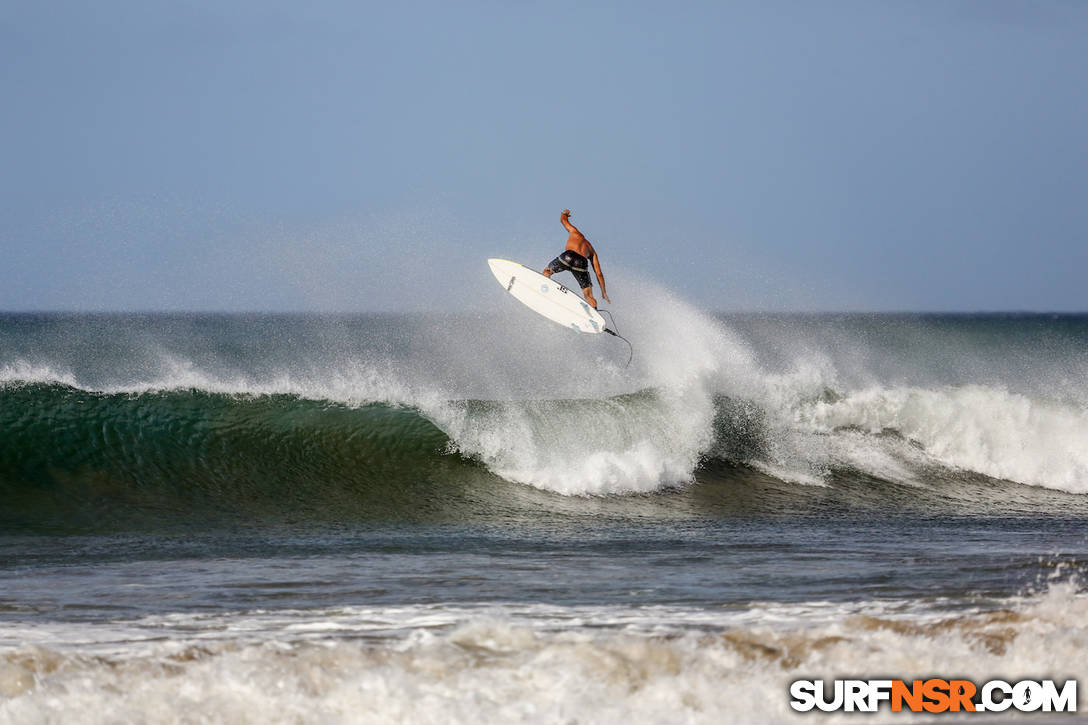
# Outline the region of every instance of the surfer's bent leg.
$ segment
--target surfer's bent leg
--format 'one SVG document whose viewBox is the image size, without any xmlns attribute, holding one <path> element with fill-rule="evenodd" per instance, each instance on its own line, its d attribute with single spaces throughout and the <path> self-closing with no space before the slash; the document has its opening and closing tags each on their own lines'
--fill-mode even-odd
<svg viewBox="0 0 1088 725">
<path fill-rule="evenodd" d="M 554 273 L 564 271 L 568 267 L 561 258 L 556 256 L 542 272 L 543 275 L 550 278 Z"/>
<path fill-rule="evenodd" d="M 597 308 L 597 303 L 593 295 L 591 286 L 582 289 L 583 294 L 587 302 L 595 309 Z"/>
</svg>

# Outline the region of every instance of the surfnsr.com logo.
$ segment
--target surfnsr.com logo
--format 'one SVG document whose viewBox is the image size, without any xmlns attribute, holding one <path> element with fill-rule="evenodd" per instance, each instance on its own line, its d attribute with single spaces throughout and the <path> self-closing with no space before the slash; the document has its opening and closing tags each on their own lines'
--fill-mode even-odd
<svg viewBox="0 0 1088 725">
<path fill-rule="evenodd" d="M 857 680 L 834 680 L 831 684 L 820 680 L 797 680 L 790 684 L 791 707 L 796 711 L 807 712 L 816 709 L 822 711 L 875 712 L 886 702 L 894 713 L 902 711 L 933 713 L 954 712 L 1001 712 L 1012 709 L 1022 712 L 1077 712 L 1077 680 L 1067 680 L 1059 687 L 1054 680 L 1024 680 L 1014 683 L 993 679 L 979 686 L 968 680 L 931 678 L 911 681 L 883 679 Z"/>
</svg>

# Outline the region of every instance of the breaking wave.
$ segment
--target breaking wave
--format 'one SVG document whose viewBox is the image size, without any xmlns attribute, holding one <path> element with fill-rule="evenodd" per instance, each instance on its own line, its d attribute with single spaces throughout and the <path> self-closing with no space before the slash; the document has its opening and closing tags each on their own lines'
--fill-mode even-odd
<svg viewBox="0 0 1088 725">
<path fill-rule="evenodd" d="M 645 494 L 708 483 L 709 471 L 726 464 L 795 484 L 827 485 L 843 475 L 918 487 L 988 479 L 1076 494 L 1088 493 L 1088 380 L 1087 321 L 936 319 L 714 319 L 658 290 L 658 304 L 631 302 L 624 331 L 636 345 L 635 363 L 626 371 L 605 340 L 570 340 L 568 331 L 496 319 L 331 321 L 287 318 L 211 318 L 95 319 L 95 329 L 84 320 L 16 319 L 0 369 L 0 485 L 21 500 L 90 501 L 120 497 L 168 506 L 246 500 L 274 507 L 290 499 L 312 508 L 321 497 L 349 504 L 363 492 L 437 496 L 458 486 L 492 486 L 504 480 L 563 495 Z"/>
</svg>

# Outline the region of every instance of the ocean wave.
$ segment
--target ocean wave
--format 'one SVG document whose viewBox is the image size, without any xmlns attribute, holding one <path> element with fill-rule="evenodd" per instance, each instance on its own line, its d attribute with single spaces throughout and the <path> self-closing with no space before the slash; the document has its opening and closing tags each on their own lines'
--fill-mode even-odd
<svg viewBox="0 0 1088 725">
<path fill-rule="evenodd" d="M 1075 373 L 1084 363 L 1085 320 L 1037 321 L 860 319 L 837 325 L 808 317 L 767 323 L 717 320 L 643 281 L 645 294 L 626 303 L 623 325 L 638 351 L 630 369 L 619 367 L 606 340 L 570 340 L 568 331 L 514 321 L 517 308 L 503 308 L 508 318 L 479 320 L 327 319 L 196 317 L 15 320 L 0 375 L 0 441 L 7 479 L 40 483 L 94 474 L 114 488 L 174 480 L 174 487 L 202 489 L 288 485 L 291 477 L 379 485 L 379 471 L 412 470 L 391 480 L 433 481 L 426 467 L 480 467 L 492 476 L 563 495 L 642 494 L 685 487 L 700 480 L 708 464 L 724 460 L 796 484 L 825 486 L 844 474 L 917 487 L 980 476 L 1077 494 L 1088 493 L 1088 397 Z M 423 447 L 413 459 L 402 450 Z"/>
<path fill-rule="evenodd" d="M 116 520 L 161 523 L 196 515 L 227 520 L 271 513 L 330 518 L 376 518 L 411 509 L 404 500 L 422 496 L 415 506 L 425 506 L 430 484 L 442 476 L 448 437 L 415 410 L 377 403 L 356 406 L 301 399 L 293 395 L 232 395 L 193 390 L 122 393 L 94 392 L 52 382 L 0 385 L 0 488 L 6 501 L 0 517 L 6 529 L 108 527 Z"/>
<path fill-rule="evenodd" d="M 987 389 L 902 390 L 843 395 L 828 391 L 772 409 L 754 399 L 657 388 L 600 399 L 499 401 L 351 402 L 300 396 L 301 387 L 289 381 L 267 387 L 288 392 L 253 393 L 262 386 L 214 384 L 212 389 L 147 386 L 125 392 L 94 391 L 63 382 L 10 381 L 0 384 L 0 484 L 8 503 L 0 516 L 9 528 L 109 526 L 111 521 L 192 515 L 229 519 L 268 515 L 363 520 L 431 515 L 458 520 L 505 481 L 530 485 L 552 495 L 636 495 L 747 478 L 743 471 L 759 471 L 781 481 L 824 486 L 860 476 L 875 493 L 888 483 L 929 488 L 935 502 L 985 478 L 1039 485 L 1074 493 L 1084 492 L 1085 461 L 1075 438 L 1088 424 L 1073 410 Z"/>
</svg>

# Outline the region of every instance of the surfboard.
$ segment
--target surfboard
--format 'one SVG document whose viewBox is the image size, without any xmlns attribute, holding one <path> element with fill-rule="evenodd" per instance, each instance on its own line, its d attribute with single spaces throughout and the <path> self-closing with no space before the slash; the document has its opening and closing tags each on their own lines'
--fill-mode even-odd
<svg viewBox="0 0 1088 725">
<path fill-rule="evenodd" d="M 581 333 L 605 333 L 605 319 L 586 302 L 580 293 L 571 290 L 548 277 L 519 263 L 499 258 L 489 258 L 488 263 L 493 274 L 498 281 L 508 292 L 525 305 L 542 316 L 563 326 Z"/>
</svg>

